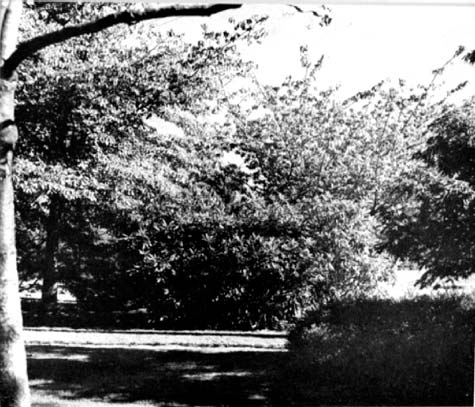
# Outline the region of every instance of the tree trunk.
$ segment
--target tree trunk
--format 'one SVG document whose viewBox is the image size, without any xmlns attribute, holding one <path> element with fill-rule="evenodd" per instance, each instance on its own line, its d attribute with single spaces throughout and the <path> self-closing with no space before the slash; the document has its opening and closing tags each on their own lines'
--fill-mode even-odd
<svg viewBox="0 0 475 407">
<path fill-rule="evenodd" d="M 45 316 L 50 312 L 54 311 L 57 305 L 58 297 L 58 289 L 57 262 L 57 258 L 59 243 L 59 230 L 60 204 L 57 197 L 53 196 L 52 195 L 46 227 L 45 268 L 43 271 L 42 296 L 41 306 Z"/>
<path fill-rule="evenodd" d="M 26 362 L 26 354 L 22 337 L 22 319 L 16 263 L 14 201 L 14 194 L 12 180 L 12 170 L 13 150 L 17 137 L 17 131 L 14 121 L 14 92 L 16 83 L 13 77 L 1 77 L 0 78 L 0 407 L 30 407 L 30 401 Z M 0 0 L 0 62 L 1 64 L 15 51 L 22 4 L 21 0 Z"/>
<path fill-rule="evenodd" d="M 22 334 L 22 319 L 16 262 L 14 195 L 12 180 L 12 161 L 13 157 L 12 146 L 8 137 L 4 137 L 8 129 L 17 128 L 13 125 L 0 131 L 0 407 L 26 407 L 30 406 L 26 362 L 26 356 Z M 14 107 L 14 96 L 15 82 L 0 79 L 0 125 L 12 120 Z"/>
</svg>

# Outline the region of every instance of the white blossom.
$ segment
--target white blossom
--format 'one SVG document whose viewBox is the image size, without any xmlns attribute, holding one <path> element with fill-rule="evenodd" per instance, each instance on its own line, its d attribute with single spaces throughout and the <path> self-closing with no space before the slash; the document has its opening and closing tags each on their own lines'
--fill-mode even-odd
<svg viewBox="0 0 475 407">
<path fill-rule="evenodd" d="M 175 123 L 167 121 L 159 117 L 154 114 L 151 114 L 142 118 L 143 123 L 148 127 L 156 131 L 155 136 L 163 136 L 180 137 L 178 138 L 184 137 L 184 131 L 178 126 Z"/>
<path fill-rule="evenodd" d="M 219 161 L 222 167 L 225 167 L 233 165 L 237 167 L 240 171 L 246 174 L 251 174 L 256 171 L 251 170 L 247 165 L 243 156 L 234 151 L 225 151 Z"/>
</svg>

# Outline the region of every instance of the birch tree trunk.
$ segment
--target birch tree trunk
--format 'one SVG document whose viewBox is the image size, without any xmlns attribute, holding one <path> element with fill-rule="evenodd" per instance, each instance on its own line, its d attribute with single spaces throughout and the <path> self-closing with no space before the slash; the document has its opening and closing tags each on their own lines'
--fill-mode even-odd
<svg viewBox="0 0 475 407">
<path fill-rule="evenodd" d="M 0 249 L 0 407 L 30 407 L 30 398 L 28 385 L 25 348 L 22 336 L 22 320 L 16 263 L 14 196 L 12 181 L 12 169 L 13 149 L 18 134 L 14 122 L 14 102 L 15 80 L 11 78 L 0 77 Z M 16 46 L 18 28 L 21 12 L 21 0 L 0 0 L 0 51 L 1 65 L 11 55 Z"/>
</svg>

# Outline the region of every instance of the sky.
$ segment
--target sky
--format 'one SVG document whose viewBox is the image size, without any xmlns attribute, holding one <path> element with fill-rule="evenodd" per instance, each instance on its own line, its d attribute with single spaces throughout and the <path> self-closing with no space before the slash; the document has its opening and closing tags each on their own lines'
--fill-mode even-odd
<svg viewBox="0 0 475 407">
<path fill-rule="evenodd" d="M 261 44 L 240 48 L 243 56 L 256 62 L 258 66 L 257 77 L 263 83 L 278 85 L 289 75 L 297 76 L 302 73 L 299 64 L 299 49 L 302 44 L 308 46 L 310 56 L 315 62 L 324 54 L 324 64 L 316 79 L 323 88 L 338 85 L 345 97 L 372 86 L 383 79 L 404 79 L 412 84 L 429 84 L 433 76 L 432 71 L 440 67 L 451 58 L 460 44 L 470 49 L 475 49 L 475 6 L 418 5 L 330 5 L 332 21 L 328 27 L 320 27 L 316 18 L 310 13 L 299 13 L 291 7 L 281 4 L 265 4 L 255 5 L 247 4 L 240 9 L 220 14 L 207 19 L 171 19 L 157 24 L 163 28 L 183 32 L 190 41 L 198 39 L 200 32 L 200 25 L 204 22 L 212 28 L 226 28 L 228 17 L 246 18 L 254 14 L 269 14 L 271 18 L 265 23 L 268 34 Z M 454 87 L 464 80 L 469 80 L 469 86 L 464 90 L 463 96 L 475 94 L 475 68 L 459 61 L 448 66 L 443 77 L 436 79 L 446 81 L 448 87 Z M 320 10 L 320 5 L 299 5 L 305 9 Z"/>
<path fill-rule="evenodd" d="M 343 93 L 348 95 L 372 86 L 382 79 L 404 79 L 414 84 L 429 84 L 433 76 L 432 71 L 440 67 L 451 58 L 460 44 L 470 49 L 475 49 L 475 6 L 426 6 L 362 5 L 331 5 L 333 21 L 328 27 L 322 28 L 307 22 L 311 15 L 301 15 L 285 16 L 272 27 L 266 40 L 260 47 L 255 47 L 251 56 L 259 64 L 259 78 L 264 81 L 278 83 L 286 74 L 298 72 L 298 51 L 301 44 L 307 45 L 314 61 L 324 54 L 324 64 L 316 80 L 324 86 L 340 85 Z M 466 78 L 475 84 L 475 68 L 460 61 L 449 66 L 443 78 L 449 86 L 458 84 Z M 474 95 L 475 89 L 473 84 L 467 91 Z"/>
</svg>

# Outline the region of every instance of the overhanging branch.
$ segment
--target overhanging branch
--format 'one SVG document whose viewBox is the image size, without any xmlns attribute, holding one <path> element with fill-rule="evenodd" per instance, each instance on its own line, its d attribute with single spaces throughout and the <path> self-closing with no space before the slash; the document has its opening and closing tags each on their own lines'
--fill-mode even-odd
<svg viewBox="0 0 475 407">
<path fill-rule="evenodd" d="M 5 62 L 1 69 L 1 77 L 6 78 L 10 78 L 21 63 L 23 61 L 35 53 L 44 48 L 85 34 L 93 34 L 119 24 L 135 24 L 141 21 L 161 18 L 187 16 L 201 16 L 206 17 L 227 10 L 241 7 L 241 4 L 216 4 L 212 5 L 196 5 L 192 6 L 180 5 L 169 6 L 157 9 L 147 9 L 140 11 L 125 11 L 109 15 L 91 22 L 68 27 L 30 39 L 19 44 L 17 48 Z"/>
</svg>

